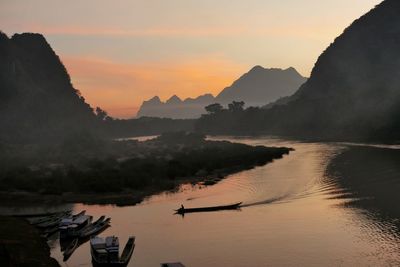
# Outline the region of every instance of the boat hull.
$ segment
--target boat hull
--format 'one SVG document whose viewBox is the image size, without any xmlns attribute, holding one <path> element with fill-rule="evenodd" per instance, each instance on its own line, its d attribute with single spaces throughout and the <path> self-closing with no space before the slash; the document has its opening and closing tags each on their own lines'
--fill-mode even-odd
<svg viewBox="0 0 400 267">
<path fill-rule="evenodd" d="M 92 264 L 95 267 L 114 267 L 127 266 L 132 256 L 135 246 L 135 239 L 134 237 L 130 237 L 126 245 L 122 254 L 119 258 L 119 261 L 110 261 L 105 259 L 105 258 L 101 259 L 101 258 L 97 256 L 98 254 L 91 244 L 91 248 Z"/>
<path fill-rule="evenodd" d="M 181 208 L 177 210 L 176 211 L 177 214 L 194 213 L 201 212 L 209 212 L 225 210 L 234 210 L 239 209 L 242 202 L 240 202 L 235 204 L 222 206 L 207 207 L 193 208 Z"/>
</svg>

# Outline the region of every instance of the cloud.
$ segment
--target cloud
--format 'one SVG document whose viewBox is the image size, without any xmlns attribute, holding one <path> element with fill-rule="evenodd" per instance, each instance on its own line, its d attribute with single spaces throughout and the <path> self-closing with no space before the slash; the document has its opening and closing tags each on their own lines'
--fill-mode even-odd
<svg viewBox="0 0 400 267">
<path fill-rule="evenodd" d="M 214 26 L 203 27 L 189 26 L 166 26 L 148 27 L 137 29 L 132 29 L 120 27 L 111 27 L 103 26 L 99 27 L 76 25 L 54 25 L 34 23 L 19 23 L 13 26 L 14 31 L 21 32 L 25 31 L 32 32 L 38 32 L 47 35 L 80 36 L 113 37 L 165 37 L 169 38 L 178 37 L 184 38 L 205 37 L 236 37 L 240 38 L 247 37 L 279 37 L 302 38 L 300 39 L 329 37 L 336 36 L 340 31 L 341 27 L 331 24 L 312 24 L 303 22 L 295 25 L 291 24 L 279 24 L 268 27 L 252 27 L 248 25 Z"/>
<path fill-rule="evenodd" d="M 219 36 L 232 36 L 245 34 L 247 30 L 243 27 L 206 27 L 202 28 L 196 27 L 159 27 L 135 29 L 129 29 L 118 27 L 98 27 L 66 25 L 49 25 L 33 23 L 27 24 L 19 24 L 16 30 L 20 31 L 39 32 L 46 35 L 64 35 L 87 36 L 121 37 L 150 37 L 154 36 L 175 37 L 196 37 Z"/>
<path fill-rule="evenodd" d="M 230 84 L 249 67 L 241 65 L 215 55 L 199 58 L 190 58 L 174 62 L 150 62 L 134 64 L 127 64 L 94 57 L 73 57 L 69 56 L 63 57 L 63 61 L 69 71 L 74 85 L 92 106 L 99 106 L 108 111 L 111 115 L 123 118 L 134 117 L 142 101 L 157 95 L 164 99 L 176 94 L 182 98 L 193 97 L 209 92 L 215 94 Z"/>
</svg>

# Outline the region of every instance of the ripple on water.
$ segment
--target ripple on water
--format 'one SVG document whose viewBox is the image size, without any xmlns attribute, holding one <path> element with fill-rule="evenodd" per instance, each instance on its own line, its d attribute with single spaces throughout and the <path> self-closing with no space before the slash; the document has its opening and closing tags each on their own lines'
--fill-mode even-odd
<svg viewBox="0 0 400 267">
<path fill-rule="evenodd" d="M 134 234 L 137 238 L 137 246 L 129 266 L 159 266 L 159 262 L 180 261 L 190 267 L 217 266 L 258 267 L 271 266 L 399 266 L 399 221 L 392 217 L 388 219 L 366 207 L 350 206 L 346 198 L 355 193 L 354 184 L 346 184 L 338 172 L 327 172 L 328 165 L 346 149 L 343 144 L 325 144 L 303 143 L 267 138 L 246 138 L 236 139 L 222 138 L 227 140 L 252 144 L 286 146 L 296 148 L 288 156 L 269 164 L 229 176 L 213 186 L 204 187 L 187 185 L 178 192 L 154 196 L 137 206 L 127 207 L 75 205 L 76 211 L 86 209 L 87 213 L 97 217 L 103 214 L 112 217 L 112 227 L 106 230 L 103 235 L 117 235 L 121 237 L 121 243 L 125 243 L 127 235 Z M 231 211 L 188 215 L 184 217 L 174 216 L 172 210 L 182 204 L 193 207 L 237 202 L 244 201 L 243 208 L 239 211 Z M 63 266 L 90 266 L 90 256 L 88 244 L 83 244 Z M 384 183 L 394 184 L 396 180 L 397 168 L 387 163 L 385 168 L 377 166 L 373 167 L 387 178 Z M 62 263 L 62 256 L 56 241 L 52 241 L 52 255 Z M 369 173 L 356 166 L 361 177 L 368 177 Z M 377 180 L 373 176 L 370 183 L 374 185 Z M 361 184 L 366 181 L 360 178 Z"/>
</svg>

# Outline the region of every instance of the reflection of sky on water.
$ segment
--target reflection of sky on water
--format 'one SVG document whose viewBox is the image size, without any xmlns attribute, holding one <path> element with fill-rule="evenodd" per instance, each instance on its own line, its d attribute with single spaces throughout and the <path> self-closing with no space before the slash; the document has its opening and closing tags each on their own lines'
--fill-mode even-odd
<svg viewBox="0 0 400 267">
<path fill-rule="evenodd" d="M 332 159 L 345 150 L 345 144 L 329 144 L 301 143 L 268 138 L 243 138 L 234 140 L 254 145 L 263 145 L 288 146 L 296 149 L 287 156 L 268 165 L 231 175 L 214 186 L 202 187 L 186 185 L 175 193 L 166 193 L 151 197 L 138 206 L 129 207 L 74 205 L 75 212 L 85 209 L 96 219 L 103 214 L 112 217 L 111 226 L 101 235 L 116 235 L 120 237 L 120 243 L 123 247 L 129 235 L 136 235 L 136 247 L 129 266 L 159 266 L 160 262 L 182 261 L 187 267 L 206 266 L 369 266 L 396 265 L 400 263 L 398 251 L 398 230 L 395 219 L 384 220 L 364 208 L 350 205 L 353 196 L 350 186 L 343 186 L 334 174 L 327 172 L 327 168 Z M 188 207 L 229 204 L 242 201 L 245 207 L 238 211 L 226 211 L 210 213 L 190 214 L 184 217 L 173 215 L 173 210 L 183 204 Z M 89 247 L 86 243 L 79 247 L 69 260 L 61 266 L 91 266 Z M 62 256 L 59 250 L 59 244 L 56 240 L 51 242 L 53 256 L 62 261 Z"/>
</svg>

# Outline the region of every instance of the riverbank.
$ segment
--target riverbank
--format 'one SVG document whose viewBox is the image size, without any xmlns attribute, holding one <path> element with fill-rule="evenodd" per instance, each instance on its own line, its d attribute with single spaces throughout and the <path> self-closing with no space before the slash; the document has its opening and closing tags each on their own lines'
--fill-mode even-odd
<svg viewBox="0 0 400 267">
<path fill-rule="evenodd" d="M 6 216 L 0 216 L 0 258 L 1 266 L 14 267 L 28 266 L 31 267 L 58 267 L 60 266 L 56 260 L 50 257 L 50 249 L 47 244 L 45 239 L 41 237 L 38 230 L 30 225 L 22 219 Z"/>
<path fill-rule="evenodd" d="M 70 203 L 79 203 L 97 205 L 115 205 L 120 206 L 135 205 L 141 202 L 148 197 L 164 192 L 174 192 L 179 190 L 180 186 L 186 184 L 191 184 L 195 186 L 211 186 L 226 178 L 227 176 L 235 173 L 253 168 L 261 164 L 256 164 L 252 165 L 240 165 L 229 168 L 215 170 L 215 171 L 206 175 L 200 173 L 200 175 L 189 177 L 183 177 L 177 178 L 165 185 L 161 187 L 154 186 L 145 188 L 141 190 L 134 190 L 122 192 L 102 193 L 88 193 L 66 192 L 58 194 L 42 194 L 33 192 L 23 191 L 0 192 L 0 202 L 2 206 L 9 206 L 7 205 L 26 207 L 30 205 L 36 206 L 38 205 L 55 206 Z M 277 158 L 270 158 L 265 164 L 272 161 Z"/>
<path fill-rule="evenodd" d="M 214 184 L 228 175 L 258 166 L 264 165 L 289 153 L 292 149 L 284 147 L 276 147 L 254 146 L 223 141 L 213 141 L 205 140 L 205 136 L 191 133 L 168 133 L 154 139 L 141 142 L 135 141 L 99 141 L 93 142 L 98 145 L 97 151 L 103 150 L 101 154 L 96 154 L 75 144 L 79 151 L 70 152 L 66 158 L 67 151 L 54 149 L 52 155 L 58 155 L 36 164 L 22 163 L 18 166 L 4 170 L 0 176 L 0 190 L 2 203 L 65 203 L 109 204 L 126 205 L 132 205 L 140 202 L 148 196 L 165 191 L 176 191 L 182 184 L 191 183 L 205 186 Z"/>
</svg>

